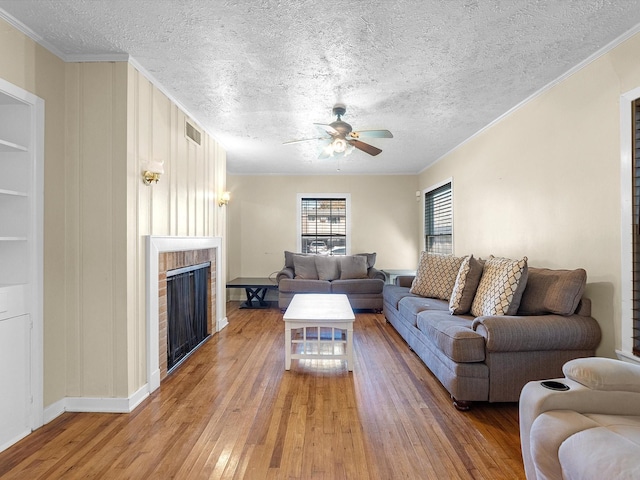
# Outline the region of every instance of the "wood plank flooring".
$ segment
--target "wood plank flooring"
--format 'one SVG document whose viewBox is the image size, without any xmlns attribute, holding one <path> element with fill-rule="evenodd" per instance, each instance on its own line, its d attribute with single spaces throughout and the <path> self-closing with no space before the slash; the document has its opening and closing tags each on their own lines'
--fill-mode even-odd
<svg viewBox="0 0 640 480">
<path fill-rule="evenodd" d="M 351 374 L 339 360 L 293 360 L 290 372 L 284 372 L 284 327 L 279 309 L 239 310 L 237 301 L 228 304 L 229 326 L 213 337 L 169 377 L 154 394 L 131 414 L 66 413 L 0 454 L 0 479 L 327 479 L 523 479 L 516 404 L 475 404 L 469 413 L 455 410 L 446 391 L 379 313 L 357 313 L 354 328 L 355 367 Z"/>
</svg>

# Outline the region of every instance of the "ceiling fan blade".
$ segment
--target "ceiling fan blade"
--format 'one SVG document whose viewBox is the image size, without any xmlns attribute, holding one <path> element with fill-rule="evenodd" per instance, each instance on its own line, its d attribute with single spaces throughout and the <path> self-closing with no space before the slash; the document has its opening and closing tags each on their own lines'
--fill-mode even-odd
<svg viewBox="0 0 640 480">
<path fill-rule="evenodd" d="M 339 132 L 334 128 L 331 125 L 325 124 L 314 123 L 317 127 L 325 131 L 330 135 L 334 136 L 339 134 Z"/>
<path fill-rule="evenodd" d="M 284 142 L 283 141 L 283 145 L 293 144 L 305 142 L 316 141 L 321 140 L 325 140 L 328 138 L 326 137 L 318 137 L 316 138 L 302 139 Z"/>
<path fill-rule="evenodd" d="M 358 140 L 348 140 L 348 143 L 356 148 L 365 152 L 373 156 L 377 155 L 382 152 L 382 150 L 369 144 L 362 142 Z"/>
<path fill-rule="evenodd" d="M 354 138 L 364 137 L 381 138 L 393 138 L 393 134 L 388 130 L 359 130 L 361 131 L 352 132 L 350 135 Z"/>
</svg>

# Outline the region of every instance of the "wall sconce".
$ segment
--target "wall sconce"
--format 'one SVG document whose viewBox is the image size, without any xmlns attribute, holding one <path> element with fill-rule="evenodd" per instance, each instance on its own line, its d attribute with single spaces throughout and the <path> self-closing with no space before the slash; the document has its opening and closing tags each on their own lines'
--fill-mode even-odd
<svg viewBox="0 0 640 480">
<path fill-rule="evenodd" d="M 228 203 L 230 199 L 230 192 L 226 191 L 221 194 L 221 195 L 218 202 L 219 207 L 221 207 L 228 204 Z"/>
<path fill-rule="evenodd" d="M 164 174 L 163 161 L 152 160 L 152 161 L 147 161 L 142 174 L 143 179 L 143 183 L 148 186 L 153 182 L 157 183 L 159 179 L 161 174 Z"/>
</svg>

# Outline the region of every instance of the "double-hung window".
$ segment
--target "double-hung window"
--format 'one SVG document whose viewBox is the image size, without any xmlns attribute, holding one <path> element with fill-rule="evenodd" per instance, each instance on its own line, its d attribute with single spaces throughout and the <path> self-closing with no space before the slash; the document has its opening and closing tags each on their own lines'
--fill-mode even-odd
<svg viewBox="0 0 640 480">
<path fill-rule="evenodd" d="M 298 233 L 298 249 L 303 253 L 311 253 L 331 255 L 346 255 L 349 249 L 350 209 L 350 194 L 298 194 Z"/>
<path fill-rule="evenodd" d="M 632 104 L 632 146 L 631 150 L 632 172 L 632 265 L 632 309 L 633 331 L 632 335 L 633 339 L 632 352 L 635 356 L 640 356 L 640 99 L 636 99 Z"/>
<path fill-rule="evenodd" d="M 452 184 L 450 180 L 448 182 L 426 190 L 424 194 L 424 222 L 425 250 L 430 253 L 436 253 L 449 254 L 453 253 L 453 219 L 452 196 Z"/>
</svg>

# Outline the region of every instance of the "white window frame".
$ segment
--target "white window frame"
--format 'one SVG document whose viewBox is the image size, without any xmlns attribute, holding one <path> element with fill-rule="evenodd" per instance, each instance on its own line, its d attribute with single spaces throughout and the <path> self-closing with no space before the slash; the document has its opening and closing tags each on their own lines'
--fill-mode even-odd
<svg viewBox="0 0 640 480">
<path fill-rule="evenodd" d="M 452 212 L 452 228 L 451 232 L 452 252 L 453 255 L 455 251 L 454 233 L 455 217 L 455 211 L 453 203 L 454 187 L 453 177 L 449 177 L 449 178 L 428 187 L 422 190 L 422 203 L 421 226 L 421 234 L 423 249 L 425 252 L 427 248 L 425 236 L 425 227 L 426 205 L 425 198 L 426 194 L 449 183 L 451 184 Z"/>
<path fill-rule="evenodd" d="M 346 255 L 350 255 L 351 249 L 351 195 L 348 193 L 298 193 L 297 196 L 297 220 L 296 218 L 297 230 L 296 247 L 298 252 L 302 252 L 302 227 L 301 223 L 302 211 L 302 198 L 317 198 L 340 199 L 345 199 L 346 207 Z"/>
<path fill-rule="evenodd" d="M 621 359 L 640 364 L 640 359 L 633 354 L 633 316 L 632 312 L 633 306 L 633 271 L 632 267 L 633 259 L 633 237 L 632 226 L 633 212 L 632 197 L 633 193 L 632 184 L 633 180 L 632 175 L 633 156 L 632 147 L 632 110 L 633 102 L 640 97 L 640 86 L 621 95 L 620 100 L 620 143 L 621 153 L 620 157 L 621 167 L 620 171 L 621 211 L 621 280 L 620 285 L 621 291 L 620 295 L 621 299 L 621 348 L 616 350 L 617 356 Z"/>
</svg>

